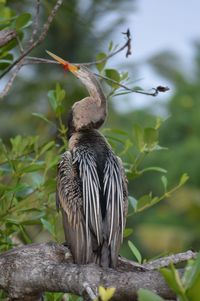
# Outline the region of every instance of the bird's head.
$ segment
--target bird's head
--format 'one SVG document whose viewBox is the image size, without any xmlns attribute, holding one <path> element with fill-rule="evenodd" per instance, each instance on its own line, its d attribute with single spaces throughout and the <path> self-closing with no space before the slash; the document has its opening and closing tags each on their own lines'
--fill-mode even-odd
<svg viewBox="0 0 200 301">
<path fill-rule="evenodd" d="M 106 103 L 106 99 L 101 88 L 100 84 L 93 73 L 89 69 L 82 65 L 72 64 L 67 61 L 48 51 L 46 52 L 55 60 L 63 66 L 65 70 L 73 73 L 76 77 L 80 79 L 83 84 L 84 84 L 90 95 L 90 97 L 87 97 L 82 100 L 75 103 L 72 108 L 72 112 L 73 130 L 77 130 L 89 128 L 93 128 L 98 129 L 103 123 L 105 121 L 107 109 Z"/>
<path fill-rule="evenodd" d="M 54 54 L 49 51 L 46 51 L 54 60 L 61 64 L 64 68 L 64 70 L 69 71 L 75 75 L 77 77 L 84 82 L 87 81 L 88 76 L 92 73 L 86 68 L 86 67 L 78 65 L 72 64 L 65 60 Z"/>
</svg>

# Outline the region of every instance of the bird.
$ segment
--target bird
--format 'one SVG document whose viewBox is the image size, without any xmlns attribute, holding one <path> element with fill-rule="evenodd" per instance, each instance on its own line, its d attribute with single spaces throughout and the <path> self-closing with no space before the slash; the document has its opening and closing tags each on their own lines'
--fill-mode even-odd
<svg viewBox="0 0 200 301">
<path fill-rule="evenodd" d="M 105 121 L 107 116 L 107 100 L 103 92 L 100 82 L 96 77 L 88 68 L 83 65 L 72 64 L 62 59 L 56 55 L 48 51 L 49 55 L 63 66 L 65 70 L 69 70 L 81 81 L 90 95 L 74 103 L 69 113 L 68 122 L 68 149 L 63 155 L 58 165 L 57 180 L 57 189 L 56 198 L 57 206 L 61 209 L 66 242 L 70 249 L 75 263 L 80 264 L 84 264 L 95 263 L 103 267 L 117 268 L 119 251 L 123 238 L 123 233 L 125 226 L 128 207 L 128 197 L 127 180 L 121 159 L 116 156 L 106 139 L 99 130 Z"/>
</svg>

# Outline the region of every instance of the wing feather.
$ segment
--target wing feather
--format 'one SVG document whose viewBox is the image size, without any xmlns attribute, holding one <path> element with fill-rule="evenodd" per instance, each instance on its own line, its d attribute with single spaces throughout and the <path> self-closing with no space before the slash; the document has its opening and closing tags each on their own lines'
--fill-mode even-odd
<svg viewBox="0 0 200 301">
<path fill-rule="evenodd" d="M 65 232 L 66 241 L 69 245 L 71 249 L 75 262 L 81 264 L 91 262 L 93 257 L 91 237 L 88 232 L 86 235 L 85 219 L 83 210 L 82 205 L 83 205 L 79 179 L 75 166 L 73 165 L 71 153 L 68 151 L 63 154 L 62 159 L 58 165 L 57 186 L 57 206 L 61 208 L 62 213 L 63 217 L 63 224 Z M 85 243 L 87 236 L 87 244 Z"/>
<path fill-rule="evenodd" d="M 124 209 L 126 205 L 127 199 L 127 187 L 125 183 L 125 177 L 122 165 L 120 160 L 111 152 L 110 152 L 105 164 L 104 173 L 104 193 L 106 198 L 107 206 L 107 212 L 108 234 L 108 245 L 111 245 L 118 250 L 117 244 L 120 244 L 123 238 L 124 222 L 125 215 Z"/>
<path fill-rule="evenodd" d="M 81 179 L 82 184 L 83 196 L 83 205 L 86 224 L 86 230 L 87 236 L 86 240 L 87 242 L 90 230 L 96 237 L 99 246 L 102 241 L 102 220 L 100 206 L 100 197 L 99 193 L 100 185 L 97 169 L 97 164 L 94 155 L 87 147 L 83 146 L 74 150 L 73 154 L 74 162 L 78 162 L 79 171 L 79 175 Z"/>
</svg>

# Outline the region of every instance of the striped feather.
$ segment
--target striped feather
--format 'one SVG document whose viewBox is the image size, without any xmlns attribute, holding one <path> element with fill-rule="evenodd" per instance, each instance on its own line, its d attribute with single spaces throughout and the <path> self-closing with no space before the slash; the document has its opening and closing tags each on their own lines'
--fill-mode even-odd
<svg viewBox="0 0 200 301">
<path fill-rule="evenodd" d="M 73 255 L 74 261 L 81 264 L 88 263 L 94 260 L 93 258 L 92 243 L 91 238 L 88 234 L 86 245 L 86 233 L 85 218 L 83 213 L 82 202 L 82 195 L 80 187 L 80 183 L 78 175 L 76 169 L 73 164 L 71 152 L 65 152 L 58 166 L 57 185 L 57 204 L 61 210 L 63 218 L 63 223 L 65 234 L 66 241 L 69 245 Z"/>
<path fill-rule="evenodd" d="M 121 242 L 123 237 L 124 219 L 124 202 L 123 187 L 122 174 L 121 167 L 118 160 L 111 151 L 105 164 L 104 173 L 104 193 L 106 197 L 107 207 L 107 216 L 109 228 L 108 245 L 110 245 L 112 240 L 116 241 L 116 235 L 120 235 Z"/>
<path fill-rule="evenodd" d="M 102 220 L 100 206 L 100 198 L 99 194 L 100 184 L 98 175 L 97 170 L 97 166 L 93 153 L 89 152 L 87 148 L 81 147 L 83 148 L 77 148 L 73 153 L 73 164 L 78 163 L 79 169 L 79 175 L 81 179 L 82 183 L 83 199 L 83 208 L 85 217 L 86 227 L 86 244 L 90 234 L 90 229 L 94 233 L 97 239 L 98 246 L 102 241 Z"/>
</svg>

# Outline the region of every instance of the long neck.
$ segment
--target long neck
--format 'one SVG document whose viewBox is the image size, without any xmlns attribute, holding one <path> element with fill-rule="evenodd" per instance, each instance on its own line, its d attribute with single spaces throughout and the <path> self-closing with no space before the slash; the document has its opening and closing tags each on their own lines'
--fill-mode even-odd
<svg viewBox="0 0 200 301">
<path fill-rule="evenodd" d="M 72 108 L 71 115 L 69 122 L 69 136 L 76 132 L 88 129 L 98 129 L 104 122 L 106 118 L 107 112 L 107 106 L 106 99 L 102 90 L 100 84 L 93 74 L 86 69 L 84 69 L 84 76 L 80 74 L 77 76 L 82 82 L 85 86 L 88 91 L 90 96 L 87 97 L 75 103 Z"/>
<path fill-rule="evenodd" d="M 102 90 L 101 86 L 99 82 L 95 77 L 94 75 L 89 72 L 88 75 L 87 79 L 81 79 L 83 83 L 88 91 L 90 96 L 97 101 L 97 105 L 100 107 L 105 107 L 106 109 L 106 98 Z"/>
</svg>

